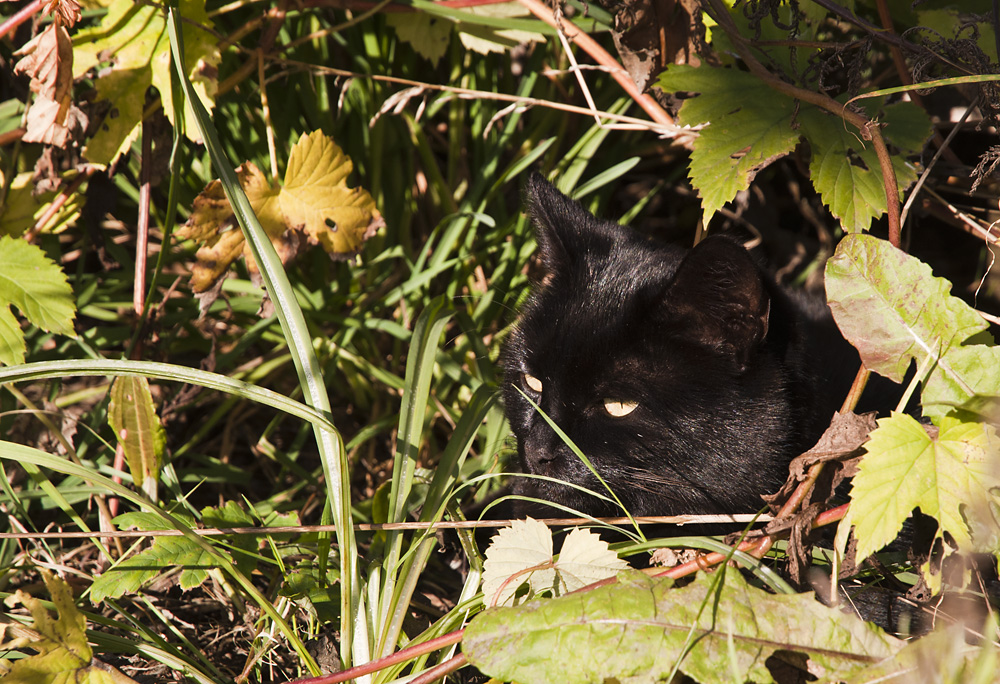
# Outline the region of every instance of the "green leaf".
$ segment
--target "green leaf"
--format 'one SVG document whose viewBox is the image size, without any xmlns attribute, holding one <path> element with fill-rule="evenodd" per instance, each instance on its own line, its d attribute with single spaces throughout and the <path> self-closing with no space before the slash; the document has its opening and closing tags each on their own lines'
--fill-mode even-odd
<svg viewBox="0 0 1000 684">
<path fill-rule="evenodd" d="M 387 14 L 385 18 L 387 25 L 393 27 L 399 39 L 410 44 L 414 51 L 428 60 L 436 67 L 447 51 L 451 35 L 455 22 L 423 12 L 409 13 Z"/>
<path fill-rule="evenodd" d="M 32 323 L 46 331 L 75 337 L 73 325 L 75 307 L 72 291 L 62 271 L 55 263 L 48 259 L 40 248 L 23 240 L 0 235 L 0 364 L 11 365 L 23 363 L 26 351 L 23 333 L 10 310 L 12 304 Z"/>
<path fill-rule="evenodd" d="M 223 529 L 227 528 L 248 527 L 254 525 L 254 518 L 234 501 L 227 501 L 224 506 L 207 508 L 202 511 L 202 522 L 206 527 Z M 236 534 L 227 537 L 237 567 L 243 574 L 248 575 L 256 568 L 257 560 L 254 555 L 258 546 L 258 539 L 252 535 Z M 277 517 L 270 521 L 270 525 L 278 525 L 283 522 L 282 518 Z"/>
<path fill-rule="evenodd" d="M 209 570 L 221 567 L 217 554 L 227 554 L 223 549 L 216 547 L 215 554 L 186 537 L 157 536 L 150 547 L 121 561 L 94 580 L 90 594 L 91 600 L 96 604 L 108 597 L 117 598 L 127 593 L 134 593 L 166 569 L 175 566 L 180 566 L 179 586 L 185 591 L 198 586 L 207 579 Z M 228 502 L 222 507 L 208 507 L 201 511 L 202 522 L 207 526 L 222 528 L 251 526 L 254 520 L 234 502 Z M 244 535 L 226 536 L 227 543 L 235 548 L 235 564 L 242 573 L 249 574 L 256 566 L 256 558 L 251 554 L 256 548 L 256 538 Z M 173 529 L 159 517 L 149 513 L 128 513 L 115 518 L 114 523 L 122 528 L 132 526 L 142 530 Z M 188 516 L 174 515 L 193 528 L 193 520 Z"/>
<path fill-rule="evenodd" d="M 887 212 L 883 175 L 872 144 L 863 142 L 854 129 L 839 118 L 813 107 L 803 107 L 799 120 L 801 132 L 809 142 L 812 150 L 810 173 L 813 184 L 831 211 L 841 222 L 847 232 L 859 232 L 869 229 L 872 219 Z M 911 103 L 898 103 L 885 108 L 880 120 L 885 126 L 881 134 L 899 151 L 891 157 L 900 193 L 917 179 L 915 167 L 905 161 L 905 155 L 917 152 L 931 132 L 931 125 L 925 114 Z"/>
<path fill-rule="evenodd" d="M 992 639 L 981 639 L 974 645 L 967 642 L 968 625 L 957 624 L 945 627 L 925 636 L 911 641 L 893 657 L 859 672 L 847 680 L 845 684 L 872 684 L 876 682 L 933 682 L 937 684 L 994 684 L 1000 667 L 1000 649 Z M 990 620 L 982 634 L 996 634 L 994 620 Z"/>
<path fill-rule="evenodd" d="M 844 238 L 826 267 L 826 288 L 830 307 L 841 331 L 858 350 L 866 367 L 900 383 L 912 360 L 929 372 L 921 395 L 927 415 L 942 415 L 978 394 L 1000 394 L 1000 373 L 982 371 L 1000 367 L 1000 350 L 992 346 L 961 344 L 989 327 L 979 314 L 961 300 L 950 295 L 951 284 L 946 279 L 934 277 L 928 265 L 883 241 L 869 235 L 852 235 Z"/>
<path fill-rule="evenodd" d="M 766 87 L 755 76 L 733 69 L 672 65 L 660 77 L 658 86 L 670 92 L 691 91 L 700 93 L 697 97 L 683 101 L 678 122 L 684 125 L 708 124 L 693 143 L 690 167 L 690 180 L 701 196 L 705 223 L 727 202 L 731 201 L 739 191 L 747 189 L 757 172 L 794 149 L 801 134 L 792 128 L 792 118 L 798 106 L 795 101 Z"/>
<path fill-rule="evenodd" d="M 853 616 L 820 604 L 811 593 L 775 596 L 747 584 L 738 572 L 725 572 L 699 576 L 693 583 L 678 589 L 668 580 L 649 578 L 640 573 L 620 573 L 619 583 L 551 600 L 533 601 L 518 607 L 489 609 L 472 620 L 463 637 L 463 653 L 483 673 L 503 681 L 534 682 L 584 682 L 617 681 L 623 683 L 654 682 L 666 679 L 680 660 L 679 670 L 698 681 L 720 681 L 720 673 L 732 673 L 732 681 L 772 682 L 766 660 L 778 651 L 808 654 L 810 671 L 836 678 L 893 655 L 903 644 Z"/>
<path fill-rule="evenodd" d="M 857 558 L 862 559 L 879 550 L 895 538 L 914 509 L 935 518 L 939 524 L 935 538 L 943 538 L 946 532 L 958 548 L 945 544 L 944 553 L 972 550 L 972 540 L 966 517 L 988 511 L 996 496 L 992 489 L 1000 487 L 1000 474 L 996 469 L 995 457 L 1000 451 L 1000 441 L 994 428 L 982 423 L 969 421 L 962 416 L 954 414 L 934 419 L 937 435 L 932 435 L 912 416 L 894 412 L 891 417 L 880 419 L 865 446 L 867 451 L 853 480 L 850 510 L 838 529 L 838 547 L 843 548 L 852 525 L 857 542 Z M 940 576 L 932 576 L 925 565 L 924 572 L 933 591 L 940 588 Z"/>
<path fill-rule="evenodd" d="M 171 84 L 171 58 L 164 11 L 158 7 L 126 0 L 113 0 L 99 26 L 79 31 L 74 37 L 74 78 L 81 78 L 88 70 L 110 60 L 112 68 L 94 81 L 99 98 L 111 101 L 112 111 L 83 152 L 92 163 L 110 164 L 129 147 L 138 134 L 147 88 L 151 85 L 157 88 L 166 114 L 174 126 L 184 124 L 184 131 L 194 142 L 201 142 L 190 107 L 185 108 L 185 122 L 174 121 L 173 92 Z M 217 38 L 209 31 L 213 26 L 206 13 L 204 0 L 180 0 L 180 12 L 185 20 L 183 24 L 184 60 L 195 91 L 209 109 L 217 89 L 216 68 L 221 58 Z"/>
<path fill-rule="evenodd" d="M 165 435 L 157 414 L 147 379 L 140 377 L 119 377 L 113 382 L 110 392 L 110 402 L 108 412 L 108 420 L 123 448 L 131 475 L 136 486 L 141 487 L 155 501 L 155 484 L 159 479 L 162 452 L 165 444 Z M 150 480 L 151 484 L 143 484 Z"/>
</svg>

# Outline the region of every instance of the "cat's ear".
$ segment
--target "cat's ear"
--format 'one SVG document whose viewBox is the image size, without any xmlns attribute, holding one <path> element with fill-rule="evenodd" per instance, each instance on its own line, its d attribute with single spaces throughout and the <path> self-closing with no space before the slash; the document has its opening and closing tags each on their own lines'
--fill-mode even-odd
<svg viewBox="0 0 1000 684">
<path fill-rule="evenodd" d="M 531 172 L 526 184 L 524 194 L 526 208 L 534 224 L 538 250 L 537 254 L 548 277 L 569 267 L 578 249 L 581 234 L 595 222 L 595 218 L 577 202 L 571 199 L 558 190 L 537 172 Z"/>
<path fill-rule="evenodd" d="M 746 365 L 750 355 L 767 334 L 770 309 L 770 298 L 760 269 L 746 250 L 740 245 L 724 237 L 711 237 L 701 242 L 682 261 L 667 293 L 667 305 L 676 314 L 687 320 L 696 341 L 732 355 L 739 363 Z"/>
</svg>

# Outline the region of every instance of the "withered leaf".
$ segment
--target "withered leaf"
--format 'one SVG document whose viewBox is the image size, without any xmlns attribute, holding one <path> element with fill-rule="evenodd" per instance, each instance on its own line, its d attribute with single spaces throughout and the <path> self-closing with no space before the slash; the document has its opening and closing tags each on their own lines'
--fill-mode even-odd
<svg viewBox="0 0 1000 684">
<path fill-rule="evenodd" d="M 319 245 L 334 258 L 346 258 L 357 253 L 363 244 L 384 223 L 371 195 L 362 188 L 348 188 L 346 180 L 353 167 L 351 160 L 333 141 L 317 131 L 301 138 L 291 151 L 283 185 L 273 182 L 253 163 L 247 162 L 237 169 L 238 179 L 259 221 L 270 239 L 283 263 L 288 263 L 309 245 Z M 213 180 L 195 200 L 191 217 L 179 233 L 182 238 L 198 240 L 203 243 L 196 255 L 197 262 L 192 268 L 192 287 L 195 292 L 205 292 L 223 275 L 231 263 L 242 253 L 252 274 L 257 274 L 257 267 L 240 231 L 235 224 L 232 210 L 219 182 Z"/>
<path fill-rule="evenodd" d="M 51 100 L 62 101 L 70 92 L 73 80 L 72 69 L 73 58 L 71 41 L 66 29 L 56 23 L 52 23 L 14 54 L 22 57 L 14 67 L 15 73 L 27 74 L 31 80 L 29 86 L 32 91 Z"/>
</svg>

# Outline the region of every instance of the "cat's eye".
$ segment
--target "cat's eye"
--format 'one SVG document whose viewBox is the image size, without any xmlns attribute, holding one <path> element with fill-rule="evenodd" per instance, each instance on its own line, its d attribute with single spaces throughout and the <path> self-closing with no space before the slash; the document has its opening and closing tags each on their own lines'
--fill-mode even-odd
<svg viewBox="0 0 1000 684">
<path fill-rule="evenodd" d="M 524 381 L 527 387 L 534 392 L 541 393 L 543 389 L 543 385 L 541 381 L 534 376 L 527 373 L 523 374 Z"/>
<path fill-rule="evenodd" d="M 604 408 L 612 417 L 623 417 L 633 412 L 637 408 L 638 403 L 634 401 L 626 401 L 614 399 L 604 399 Z"/>
</svg>

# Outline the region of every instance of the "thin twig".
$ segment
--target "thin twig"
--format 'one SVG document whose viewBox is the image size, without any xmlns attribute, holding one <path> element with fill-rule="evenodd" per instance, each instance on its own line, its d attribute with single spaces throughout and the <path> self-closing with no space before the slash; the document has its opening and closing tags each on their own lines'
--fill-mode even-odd
<svg viewBox="0 0 1000 684">
<path fill-rule="evenodd" d="M 674 121 L 650 95 L 642 93 L 623 67 L 602 47 L 594 39 L 577 27 L 567 22 L 558 21 L 550 8 L 538 0 L 517 0 L 535 16 L 564 34 L 567 39 L 576 44 L 600 64 L 609 68 L 612 76 L 632 99 L 657 123 L 666 126 L 675 126 Z"/>
<path fill-rule="evenodd" d="M 743 524 L 754 521 L 767 522 L 771 520 L 771 516 L 747 515 L 696 515 L 628 517 L 542 519 L 541 522 L 549 526 L 579 526 L 597 524 L 617 525 L 630 524 L 632 520 L 640 524 L 673 524 L 677 525 L 694 524 Z M 114 538 L 121 537 L 130 538 L 143 537 L 178 536 L 183 532 L 173 529 L 163 530 L 123 530 L 90 532 L 84 531 L 50 532 L 0 533 L 0 539 L 66 539 L 100 537 Z M 357 523 L 352 526 L 357 531 L 421 530 L 436 529 L 478 529 L 506 527 L 512 525 L 512 520 L 485 521 L 456 521 L 381 523 Z M 241 535 L 259 535 L 336 532 L 336 525 L 301 525 L 295 526 L 211 528 L 193 529 L 189 531 L 200 536 Z"/>
</svg>

